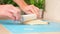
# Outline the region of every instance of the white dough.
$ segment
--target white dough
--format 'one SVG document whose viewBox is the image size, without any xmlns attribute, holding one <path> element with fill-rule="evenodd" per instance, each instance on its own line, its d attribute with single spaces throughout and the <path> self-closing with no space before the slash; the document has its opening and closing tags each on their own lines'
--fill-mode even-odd
<svg viewBox="0 0 60 34">
<path fill-rule="evenodd" d="M 33 20 L 25 22 L 24 23 L 24 24 L 28 24 L 32 25 L 37 24 L 48 24 L 48 22 L 45 22 L 41 20 Z"/>
</svg>

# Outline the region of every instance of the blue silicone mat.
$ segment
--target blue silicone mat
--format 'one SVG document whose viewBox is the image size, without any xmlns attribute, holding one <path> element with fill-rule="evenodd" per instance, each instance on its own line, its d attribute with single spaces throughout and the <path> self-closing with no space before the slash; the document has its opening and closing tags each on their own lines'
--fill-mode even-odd
<svg viewBox="0 0 60 34">
<path fill-rule="evenodd" d="M 51 22 L 50 21 L 48 25 L 28 25 L 18 24 L 14 24 L 14 22 L 18 22 L 19 21 L 7 20 L 0 20 L 0 24 L 1 24 L 9 31 L 14 34 L 27 32 L 60 32 L 60 23 Z"/>
</svg>

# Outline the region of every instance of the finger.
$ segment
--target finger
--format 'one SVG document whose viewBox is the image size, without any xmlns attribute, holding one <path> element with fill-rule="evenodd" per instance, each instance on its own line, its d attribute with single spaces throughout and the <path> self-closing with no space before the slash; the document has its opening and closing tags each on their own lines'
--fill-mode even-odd
<svg viewBox="0 0 60 34">
<path fill-rule="evenodd" d="M 5 15 L 14 20 L 15 20 L 15 16 L 12 16 L 14 15 L 10 12 L 6 12 L 8 13 L 6 14 Z"/>
<path fill-rule="evenodd" d="M 38 16 L 39 13 L 39 9 L 36 7 L 32 5 L 32 6 Z"/>
<path fill-rule="evenodd" d="M 20 20 L 21 16 L 20 13 L 15 13 L 14 15 L 16 18 L 16 20 Z"/>
<path fill-rule="evenodd" d="M 38 16 L 41 16 L 40 13 L 40 9 L 36 7 L 35 7 L 38 11 L 39 15 L 38 13 Z M 40 18 L 42 17 L 38 17 Z"/>
<path fill-rule="evenodd" d="M 35 9 L 31 6 L 27 7 L 29 8 L 28 12 L 29 11 L 34 14 L 37 13 L 33 10 Z"/>
<path fill-rule="evenodd" d="M 6 5 L 6 9 L 8 10 L 15 10 L 11 12 L 20 12 L 21 10 L 17 7 L 12 6 L 14 5 Z M 8 8 L 9 8 L 10 9 L 8 9 Z"/>
<path fill-rule="evenodd" d="M 41 18 L 38 16 L 40 16 L 39 9 L 37 7 L 33 6 L 32 6 L 36 13 L 35 13 L 37 16 L 37 18 Z"/>
<path fill-rule="evenodd" d="M 33 14 L 31 10 L 28 10 L 24 13 L 29 14 Z"/>
<path fill-rule="evenodd" d="M 13 14 L 15 14 L 14 10 L 8 9 L 10 10 L 6 10 L 13 15 L 15 19 L 13 20 L 16 20 L 16 16 Z"/>
<path fill-rule="evenodd" d="M 37 14 L 39 14 L 40 9 L 38 8 L 33 5 L 32 5 Z"/>
<path fill-rule="evenodd" d="M 12 4 L 11 9 L 12 9 L 16 11 L 20 11 L 19 12 L 21 11 L 20 8 L 16 7 L 15 8 Z"/>
<path fill-rule="evenodd" d="M 37 7 L 33 5 L 30 6 L 32 6 L 38 11 L 39 11 L 41 10 Z"/>
<path fill-rule="evenodd" d="M 27 14 L 33 14 L 33 13 L 29 7 L 25 7 L 23 11 Z"/>
</svg>

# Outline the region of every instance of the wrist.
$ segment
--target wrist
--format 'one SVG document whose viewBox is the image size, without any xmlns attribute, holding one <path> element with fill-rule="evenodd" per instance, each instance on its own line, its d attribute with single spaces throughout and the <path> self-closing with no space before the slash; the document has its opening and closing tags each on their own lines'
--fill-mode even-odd
<svg viewBox="0 0 60 34">
<path fill-rule="evenodd" d="M 27 5 L 24 0 L 13 0 L 14 2 L 18 4 L 21 9 L 27 6 Z"/>
<path fill-rule="evenodd" d="M 29 5 L 27 3 L 26 4 L 24 0 L 21 0 L 20 3 L 20 5 L 18 5 L 22 8 L 24 8 Z M 22 1 L 22 2 L 21 3 L 21 1 Z"/>
</svg>

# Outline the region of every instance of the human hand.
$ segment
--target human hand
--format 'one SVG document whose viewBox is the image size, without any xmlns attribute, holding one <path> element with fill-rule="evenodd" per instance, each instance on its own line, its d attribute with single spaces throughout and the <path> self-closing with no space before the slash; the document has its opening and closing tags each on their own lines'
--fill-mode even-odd
<svg viewBox="0 0 60 34">
<path fill-rule="evenodd" d="M 11 19 L 15 20 L 19 20 L 20 18 L 20 9 L 15 7 L 12 5 L 0 5 L 0 16 L 5 17 L 9 17 Z"/>
<path fill-rule="evenodd" d="M 41 18 L 40 15 L 40 11 L 39 13 L 40 9 L 33 5 L 29 5 L 27 6 L 26 7 L 22 9 L 26 14 L 34 14 L 38 17 L 36 18 Z"/>
</svg>

